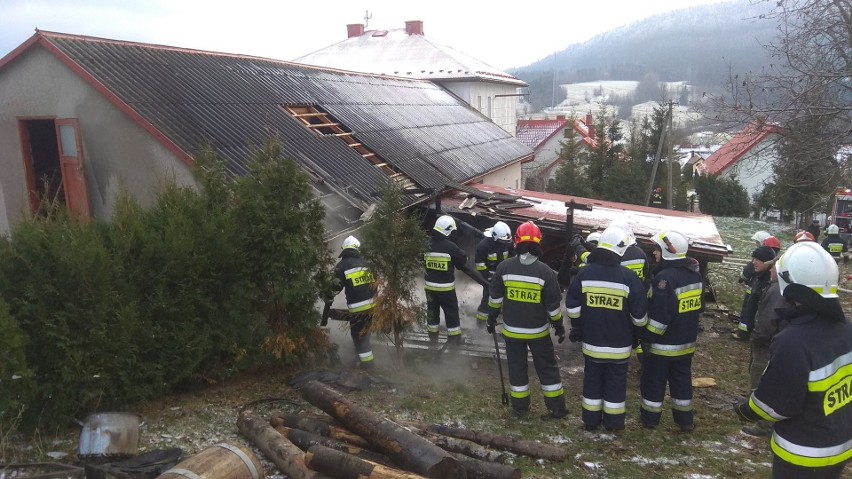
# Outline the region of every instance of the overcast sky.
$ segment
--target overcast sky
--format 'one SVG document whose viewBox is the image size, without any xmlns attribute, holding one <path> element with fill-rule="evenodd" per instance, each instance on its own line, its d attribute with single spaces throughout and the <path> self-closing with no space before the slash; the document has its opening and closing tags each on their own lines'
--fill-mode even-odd
<svg viewBox="0 0 852 479">
<path fill-rule="evenodd" d="M 704 4 L 719 3 L 724 0 L 571 0 L 536 2 L 509 2 L 466 0 L 365 0 L 62 0 L 0 0 L 0 57 L 4 56 L 32 35 L 36 29 L 68 33 L 290 60 L 344 40 L 348 23 L 363 23 L 366 10 L 371 14 L 367 29 L 402 29 L 405 20 L 423 20 L 426 36 L 500 69 L 527 65 L 575 43 L 581 43 L 600 33 L 664 12 Z"/>
</svg>

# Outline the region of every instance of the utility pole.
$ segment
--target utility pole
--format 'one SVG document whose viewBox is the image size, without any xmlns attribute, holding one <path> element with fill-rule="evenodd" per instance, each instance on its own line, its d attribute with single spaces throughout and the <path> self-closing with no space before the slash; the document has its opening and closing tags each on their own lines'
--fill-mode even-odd
<svg viewBox="0 0 852 479">
<path fill-rule="evenodd" d="M 668 178 L 667 182 L 668 186 L 667 193 L 667 207 L 670 212 L 673 208 L 672 198 L 673 194 L 672 178 L 673 162 L 673 139 L 672 135 L 673 113 L 673 104 L 672 100 L 669 100 L 668 105 L 668 122 L 667 126 L 668 130 L 667 138 L 668 146 Z"/>
<path fill-rule="evenodd" d="M 649 206 L 651 196 L 654 189 L 654 182 L 661 157 L 662 149 L 665 142 L 670 135 L 672 122 L 672 111 L 673 103 L 670 99 L 668 102 L 668 109 L 664 120 L 663 129 L 658 144 L 651 175 L 649 180 L 645 202 L 645 206 Z M 668 191 L 668 199 L 669 197 L 668 205 L 669 209 L 671 209 L 671 191 Z M 671 166 L 669 169 L 669 188 L 671 188 Z"/>
</svg>

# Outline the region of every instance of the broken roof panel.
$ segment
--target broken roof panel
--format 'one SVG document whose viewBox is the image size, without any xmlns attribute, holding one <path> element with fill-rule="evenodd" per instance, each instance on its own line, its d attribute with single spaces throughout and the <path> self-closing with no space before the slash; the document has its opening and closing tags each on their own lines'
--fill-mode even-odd
<svg viewBox="0 0 852 479">
<path fill-rule="evenodd" d="M 690 241 L 690 255 L 710 262 L 720 262 L 728 253 L 728 247 L 721 238 L 712 216 L 577 197 L 525 190 L 518 190 L 479 184 L 467 185 L 463 190 L 450 191 L 442 197 L 442 209 L 451 214 L 467 215 L 474 217 L 481 215 L 496 220 L 508 220 L 516 223 L 532 220 L 544 229 L 564 234 L 566 219 L 566 202 L 572 201 L 593 206 L 591 210 L 576 209 L 574 213 L 575 231 L 602 231 L 613 221 L 620 220 L 629 223 L 637 240 L 645 249 L 654 249 L 649 238 L 661 230 L 676 230 L 687 236 Z M 472 206 L 461 204 L 472 195 L 480 197 Z"/>
</svg>

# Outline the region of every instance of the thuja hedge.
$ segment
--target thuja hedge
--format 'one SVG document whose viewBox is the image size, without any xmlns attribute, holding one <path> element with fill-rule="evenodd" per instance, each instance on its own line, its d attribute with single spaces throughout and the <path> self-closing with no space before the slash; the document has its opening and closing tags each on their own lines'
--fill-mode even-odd
<svg viewBox="0 0 852 479">
<path fill-rule="evenodd" d="M 0 427 L 18 423 L 28 429 L 50 425 L 60 427 L 88 412 L 125 409 L 179 388 L 221 380 L 264 362 L 295 362 L 328 349 L 327 339 L 317 331 L 315 300 L 328 285 L 329 256 L 323 241 L 323 210 L 301 169 L 291 160 L 281 158 L 279 143 L 270 139 L 255 155 L 245 175 L 228 180 L 221 163 L 208 150 L 197 156 L 199 188 L 166 184 L 152 205 L 144 208 L 126 194 L 119 197 L 111 221 L 78 222 L 54 208 L 51 214 L 17 224 L 6 241 L 0 241 L 0 415 Z"/>
</svg>

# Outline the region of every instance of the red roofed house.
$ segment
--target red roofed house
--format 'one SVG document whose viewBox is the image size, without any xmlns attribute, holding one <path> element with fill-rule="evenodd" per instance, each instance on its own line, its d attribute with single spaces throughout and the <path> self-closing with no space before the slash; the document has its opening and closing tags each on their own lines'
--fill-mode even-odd
<svg viewBox="0 0 852 479">
<path fill-rule="evenodd" d="M 533 161 L 522 164 L 522 183 L 526 189 L 544 190 L 548 182 L 555 177 L 559 160 L 559 155 L 562 147 L 560 142 L 566 137 L 566 129 L 571 126 L 571 120 L 562 115 L 558 115 L 555 119 L 542 119 L 518 120 L 516 137 L 522 143 L 533 149 L 535 153 Z M 592 115 L 588 114 L 584 120 L 574 118 L 573 127 L 581 144 L 590 149 L 596 144 Z M 533 180 L 528 184 L 527 179 Z"/>
<path fill-rule="evenodd" d="M 345 70 L 428 80 L 438 84 L 448 90 L 514 136 L 517 118 L 516 105 L 520 96 L 517 89 L 529 86 L 524 81 L 425 36 L 422 20 L 405 21 L 405 28 L 385 30 L 366 30 L 363 24 L 347 24 L 347 39 L 312 53 L 296 58 L 293 62 Z"/>
<path fill-rule="evenodd" d="M 696 173 L 703 175 L 715 175 L 727 178 L 735 178 L 746 190 L 751 198 L 761 191 L 766 183 L 772 182 L 773 174 L 773 165 L 778 156 L 775 144 L 778 138 L 778 127 L 753 121 L 707 158 Z"/>
</svg>

